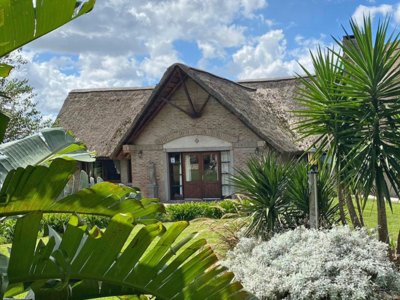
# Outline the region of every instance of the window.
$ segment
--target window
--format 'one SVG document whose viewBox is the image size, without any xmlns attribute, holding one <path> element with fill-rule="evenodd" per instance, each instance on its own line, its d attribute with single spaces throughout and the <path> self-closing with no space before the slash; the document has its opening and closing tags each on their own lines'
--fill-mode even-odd
<svg viewBox="0 0 400 300">
<path fill-rule="evenodd" d="M 222 189 L 222 193 L 223 197 L 228 197 L 233 193 L 232 188 L 230 180 L 231 174 L 231 156 L 230 151 L 221 151 L 221 169 Z"/>
<path fill-rule="evenodd" d="M 170 190 L 170 195 L 171 199 L 177 200 L 179 199 L 183 199 L 183 194 L 182 175 L 181 154 L 179 153 L 169 153 L 168 158 L 169 162 Z"/>
</svg>

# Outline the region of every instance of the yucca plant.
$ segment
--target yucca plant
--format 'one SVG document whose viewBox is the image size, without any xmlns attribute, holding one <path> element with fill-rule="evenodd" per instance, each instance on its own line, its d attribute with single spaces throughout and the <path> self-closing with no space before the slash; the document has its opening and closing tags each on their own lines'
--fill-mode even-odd
<svg viewBox="0 0 400 300">
<path fill-rule="evenodd" d="M 323 154 L 332 159 L 331 164 L 326 166 L 331 168 L 331 174 L 336 177 L 336 186 L 339 205 L 340 218 L 343 225 L 346 224 L 346 215 L 345 211 L 346 199 L 348 199 L 351 180 L 346 180 L 353 169 L 346 165 L 347 146 L 347 140 L 339 134 L 349 129 L 348 121 L 349 117 L 336 111 L 336 106 L 350 106 L 355 104 L 348 102 L 348 98 L 343 95 L 339 89 L 342 84 L 344 70 L 342 61 L 331 52 L 318 49 L 316 54 L 310 53 L 316 75 L 312 75 L 306 68 L 302 67 L 308 77 L 299 77 L 301 84 L 297 91 L 297 99 L 304 109 L 295 111 L 301 119 L 297 127 L 303 138 L 311 136 L 317 136 L 315 144 L 318 145 L 316 156 L 321 158 Z M 360 223 L 356 214 L 352 201 L 347 201 L 348 211 L 355 227 L 360 227 Z"/>
<path fill-rule="evenodd" d="M 271 152 L 258 157 L 252 157 L 247 163 L 247 169 L 237 170 L 237 174 L 232 178 L 232 182 L 235 187 L 237 192 L 243 195 L 249 201 L 241 207 L 241 211 L 250 216 L 251 216 L 251 221 L 246 231 L 246 235 L 258 235 L 267 237 L 275 231 L 288 225 L 286 217 L 290 207 L 290 202 L 286 194 L 287 186 L 289 178 L 290 165 L 282 161 L 275 152 Z"/>
<path fill-rule="evenodd" d="M 296 220 L 297 225 L 307 224 L 309 220 L 310 202 L 309 182 L 308 175 L 309 169 L 306 162 L 301 161 L 293 164 L 289 175 L 290 179 L 287 191 L 287 195 L 293 208 L 291 213 Z M 339 205 L 335 199 L 336 195 L 335 180 L 326 164 L 321 164 L 317 177 L 317 195 L 319 215 L 319 223 L 321 227 L 329 228 L 340 220 L 339 215 Z"/>
<path fill-rule="evenodd" d="M 245 233 L 249 236 L 256 235 L 267 238 L 277 231 L 303 225 L 308 225 L 309 219 L 309 195 L 308 166 L 307 162 L 294 160 L 284 161 L 274 152 L 270 152 L 260 157 L 254 157 L 249 160 L 246 169 L 238 170 L 236 175 L 232 179 L 234 185 L 239 193 L 248 200 L 243 205 L 239 205 L 240 212 L 251 217 L 250 225 L 246 227 L 247 229 Z M 317 177 L 318 201 L 320 224 L 325 227 L 330 227 L 339 221 L 339 206 L 335 199 L 336 195 L 335 188 L 335 180 L 328 168 L 322 167 Z"/>
<path fill-rule="evenodd" d="M 316 145 L 320 152 L 329 150 L 335 163 L 339 161 L 338 180 L 343 184 L 350 182 L 363 192 L 365 200 L 370 193 L 375 193 L 377 199 L 379 240 L 389 242 L 386 214 L 385 199 L 391 206 L 389 188 L 391 186 L 399 197 L 400 153 L 400 123 L 399 119 L 400 107 L 400 69 L 398 65 L 400 57 L 400 43 L 398 34 L 388 33 L 389 19 L 378 23 L 377 30 L 373 31 L 371 17 L 365 17 L 361 26 L 352 20 L 350 25 L 354 38 L 349 38 L 343 41 L 336 40 L 339 50 L 328 49 L 328 53 L 314 61 L 316 76 L 304 69 L 310 78 L 301 80 L 304 86 L 299 93 L 299 100 L 305 109 L 298 112 L 302 119 L 299 126 L 304 136 L 319 135 Z"/>
</svg>

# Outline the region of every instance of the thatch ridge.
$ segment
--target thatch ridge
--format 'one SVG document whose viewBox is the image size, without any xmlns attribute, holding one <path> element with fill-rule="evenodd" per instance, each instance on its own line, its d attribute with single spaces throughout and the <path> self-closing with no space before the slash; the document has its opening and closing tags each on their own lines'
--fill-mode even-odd
<svg viewBox="0 0 400 300">
<path fill-rule="evenodd" d="M 182 68 L 189 69 L 194 71 L 197 73 L 202 73 L 224 81 L 230 83 L 232 83 L 240 87 L 250 91 L 254 91 L 257 89 L 251 88 L 241 84 L 241 81 L 233 81 L 228 79 L 214 74 L 204 70 L 199 69 L 192 67 L 187 66 L 183 64 L 176 64 L 178 65 Z"/>
<path fill-rule="evenodd" d="M 99 88 L 79 89 L 74 89 L 69 92 L 72 93 L 81 93 L 100 92 L 105 92 L 124 91 L 129 91 L 148 90 L 152 90 L 156 87 L 154 86 L 150 86 L 148 87 L 121 87 L 103 88 Z"/>
</svg>

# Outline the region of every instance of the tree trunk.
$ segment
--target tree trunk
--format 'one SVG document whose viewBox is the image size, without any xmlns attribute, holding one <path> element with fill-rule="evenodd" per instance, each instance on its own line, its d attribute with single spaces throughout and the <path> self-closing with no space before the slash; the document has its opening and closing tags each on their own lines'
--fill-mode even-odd
<svg viewBox="0 0 400 300">
<path fill-rule="evenodd" d="M 382 188 L 380 185 L 383 179 L 384 178 L 381 178 L 383 175 L 378 168 L 376 172 L 375 180 L 376 190 L 377 211 L 378 217 L 378 230 L 379 240 L 382 242 L 389 243 L 388 227 L 387 220 L 386 212 L 385 199 L 383 193 Z"/>
<path fill-rule="evenodd" d="M 361 205 L 360 197 L 357 190 L 355 190 L 354 194 L 356 201 L 357 208 L 359 216 L 359 217 L 360 222 L 363 228 L 365 225 L 363 217 L 363 211 Z"/>
<path fill-rule="evenodd" d="M 346 215 L 344 207 L 345 207 L 344 190 L 341 180 L 340 164 L 341 163 L 337 162 L 336 169 L 336 177 L 338 201 L 340 218 L 342 225 L 346 225 L 347 224 L 346 219 Z"/>
<path fill-rule="evenodd" d="M 344 209 L 345 205 L 344 192 L 343 186 L 338 179 L 337 185 L 338 201 L 340 217 L 340 219 L 342 223 L 342 225 L 346 225 L 347 224 L 346 219 L 346 214 Z M 339 176 L 338 177 L 339 179 Z"/>
<path fill-rule="evenodd" d="M 352 199 L 351 194 L 349 189 L 347 189 L 345 190 L 346 196 L 346 202 L 349 215 L 354 228 L 361 228 L 362 226 L 362 225 L 357 215 Z"/>
</svg>

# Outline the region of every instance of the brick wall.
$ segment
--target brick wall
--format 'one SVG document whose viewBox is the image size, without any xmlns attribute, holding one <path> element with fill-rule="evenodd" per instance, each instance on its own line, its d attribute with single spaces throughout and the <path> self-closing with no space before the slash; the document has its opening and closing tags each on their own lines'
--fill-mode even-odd
<svg viewBox="0 0 400 300">
<path fill-rule="evenodd" d="M 148 182 L 148 167 L 151 162 L 156 163 L 156 177 L 159 190 L 159 197 L 163 200 L 167 200 L 166 189 L 166 184 L 168 183 L 166 154 L 163 149 L 162 145 L 183 136 L 198 135 L 205 135 L 215 137 L 228 142 L 232 143 L 233 163 L 233 168 L 244 168 L 247 160 L 251 154 L 254 154 L 257 144 L 261 139 L 233 114 L 226 109 L 216 100 L 211 98 L 205 107 L 201 118 L 192 118 L 171 105 L 167 104 L 163 108 L 150 122 L 135 141 L 134 150 L 131 154 L 132 162 L 132 178 L 134 186 L 139 186 L 145 196 L 150 196 L 147 188 Z M 206 92 L 193 81 L 188 78 L 187 86 L 195 107 L 200 108 L 206 100 L 208 96 Z M 189 111 L 191 107 L 182 86 L 172 97 L 171 101 L 182 108 Z"/>
</svg>

